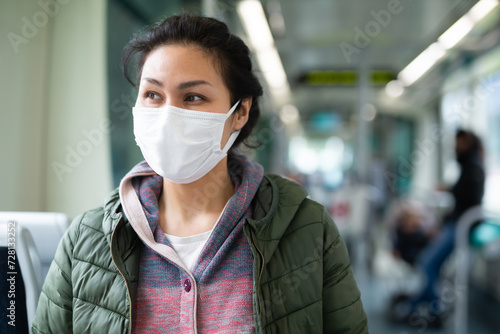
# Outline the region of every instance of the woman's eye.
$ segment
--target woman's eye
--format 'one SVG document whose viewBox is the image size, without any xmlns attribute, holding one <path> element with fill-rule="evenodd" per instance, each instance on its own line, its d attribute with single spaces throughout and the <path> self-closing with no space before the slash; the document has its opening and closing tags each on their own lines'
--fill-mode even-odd
<svg viewBox="0 0 500 334">
<path fill-rule="evenodd" d="M 203 98 L 197 95 L 189 95 L 186 97 L 186 101 L 188 102 L 192 102 L 199 101 L 203 100 Z"/>
<path fill-rule="evenodd" d="M 153 92 L 146 92 L 145 97 L 149 99 L 157 100 L 162 99 L 160 98 L 162 97 L 157 94 Z"/>
</svg>

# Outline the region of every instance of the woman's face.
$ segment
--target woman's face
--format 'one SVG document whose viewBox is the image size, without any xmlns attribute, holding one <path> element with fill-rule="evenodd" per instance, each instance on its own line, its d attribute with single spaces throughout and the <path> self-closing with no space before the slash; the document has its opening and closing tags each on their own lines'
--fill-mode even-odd
<svg viewBox="0 0 500 334">
<path fill-rule="evenodd" d="M 455 147 L 455 151 L 457 154 L 461 154 L 467 152 L 470 148 L 471 145 L 470 144 L 469 140 L 464 136 L 458 136 L 457 138 L 456 136 Z"/>
<path fill-rule="evenodd" d="M 170 105 L 184 109 L 216 113 L 227 113 L 230 109 L 230 93 L 215 65 L 213 58 L 194 46 L 178 45 L 165 45 L 153 50 L 147 57 L 143 67 L 139 88 L 139 92 L 136 103 L 136 107 L 160 108 Z M 248 119 L 248 111 L 251 105 L 251 99 L 243 100 L 241 111 L 232 115 L 226 122 L 220 147 L 224 146 L 232 132 L 241 129 Z"/>
</svg>

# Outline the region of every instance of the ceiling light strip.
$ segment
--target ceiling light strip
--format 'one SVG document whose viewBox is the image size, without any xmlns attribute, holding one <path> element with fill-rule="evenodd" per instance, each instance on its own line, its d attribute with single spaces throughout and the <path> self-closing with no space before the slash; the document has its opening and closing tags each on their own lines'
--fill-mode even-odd
<svg viewBox="0 0 500 334">
<path fill-rule="evenodd" d="M 272 90 L 271 93 L 274 95 L 285 96 L 289 95 L 289 84 L 278 52 L 274 44 L 274 40 L 271 33 L 262 5 L 259 0 L 244 0 L 239 3 L 237 9 L 245 30 L 250 40 L 252 46 L 256 54 L 257 61 L 267 83 Z"/>
<path fill-rule="evenodd" d="M 499 0 L 480 0 L 477 4 L 472 7 L 469 11 L 456 22 L 438 38 L 438 41 L 432 44 L 403 69 L 398 75 L 398 80 L 405 86 L 410 86 L 426 73 L 429 69 L 445 55 L 446 51 L 456 45 L 472 30 L 474 26 L 495 8 L 499 4 Z"/>
</svg>

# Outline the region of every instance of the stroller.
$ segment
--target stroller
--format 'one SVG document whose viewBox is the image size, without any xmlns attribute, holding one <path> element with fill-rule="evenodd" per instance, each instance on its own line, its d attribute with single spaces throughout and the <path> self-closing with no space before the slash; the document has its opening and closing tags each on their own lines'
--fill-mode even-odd
<svg viewBox="0 0 500 334">
<path fill-rule="evenodd" d="M 419 275 L 419 270 L 417 270 L 417 260 L 424 249 L 438 232 L 438 224 L 445 208 L 445 207 L 438 202 L 444 200 L 436 197 L 444 195 L 437 193 L 432 196 L 426 196 L 427 203 L 423 201 L 408 200 L 408 199 L 398 201 L 394 207 L 392 214 L 387 222 L 388 229 L 391 236 L 392 253 L 394 257 L 404 263 L 411 268 L 411 275 L 418 280 L 417 286 L 421 284 L 424 278 Z M 402 316 L 409 313 L 404 307 L 409 305 L 410 296 L 414 294 L 404 287 L 399 291 L 395 291 L 389 303 L 389 316 L 391 321 L 399 322 L 408 320 Z M 436 327 L 443 326 L 436 323 Z M 427 317 L 424 313 L 421 317 Z M 432 324 L 432 320 L 426 323 Z M 449 207 L 449 203 L 445 206 Z"/>
<path fill-rule="evenodd" d="M 386 221 L 386 226 L 389 233 L 391 252 L 394 260 L 407 268 L 406 277 L 400 282 L 404 283 L 398 287 L 399 291 L 393 291 L 389 300 L 388 310 L 389 320 L 393 322 L 399 322 L 407 320 L 402 317 L 409 312 L 405 308 L 408 304 L 410 297 L 422 282 L 423 278 L 417 268 L 417 261 L 419 256 L 437 233 L 437 227 L 441 213 L 440 209 L 433 200 L 432 196 L 428 196 L 429 205 L 422 201 L 403 199 L 396 201 Z"/>
<path fill-rule="evenodd" d="M 406 200 L 398 204 L 393 218 L 391 219 L 389 228 L 391 232 L 392 246 L 392 252 L 395 257 L 400 258 L 404 261 L 413 266 L 421 250 L 424 249 L 433 236 L 435 232 L 433 224 L 433 219 L 420 203 Z"/>
</svg>

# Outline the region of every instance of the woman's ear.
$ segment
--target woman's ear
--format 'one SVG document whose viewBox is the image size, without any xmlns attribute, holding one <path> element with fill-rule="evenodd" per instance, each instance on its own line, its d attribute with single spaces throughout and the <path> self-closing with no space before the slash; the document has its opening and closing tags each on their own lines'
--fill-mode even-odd
<svg viewBox="0 0 500 334">
<path fill-rule="evenodd" d="M 240 108 L 234 113 L 233 126 L 233 131 L 241 130 L 247 122 L 249 117 L 249 113 L 252 103 L 252 97 L 242 99 L 240 103 Z"/>
</svg>

